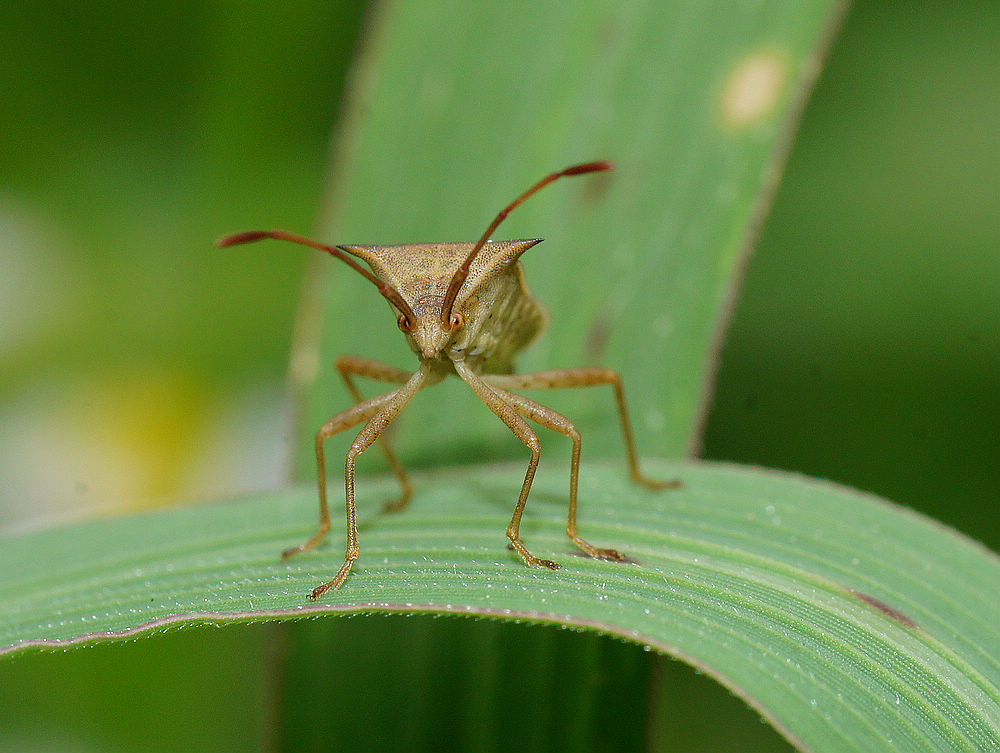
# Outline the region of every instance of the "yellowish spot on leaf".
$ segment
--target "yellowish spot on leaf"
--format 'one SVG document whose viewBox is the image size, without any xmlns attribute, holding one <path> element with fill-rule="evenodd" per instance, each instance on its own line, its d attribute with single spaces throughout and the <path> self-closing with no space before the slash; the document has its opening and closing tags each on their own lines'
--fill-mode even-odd
<svg viewBox="0 0 1000 753">
<path fill-rule="evenodd" d="M 742 59 L 728 76 L 721 91 L 720 108 L 723 124 L 733 128 L 742 128 L 753 124 L 770 115 L 779 101 L 788 74 L 786 60 L 775 51 L 761 51 Z"/>
</svg>

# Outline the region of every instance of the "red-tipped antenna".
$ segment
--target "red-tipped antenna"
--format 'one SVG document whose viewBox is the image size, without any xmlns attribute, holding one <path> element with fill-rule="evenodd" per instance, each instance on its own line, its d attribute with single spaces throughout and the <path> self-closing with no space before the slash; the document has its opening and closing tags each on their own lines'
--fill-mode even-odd
<svg viewBox="0 0 1000 753">
<path fill-rule="evenodd" d="M 526 191 L 500 212 L 480 238 L 450 281 L 442 307 L 442 324 L 446 327 L 450 327 L 453 304 L 461 287 L 468 275 L 473 261 L 496 228 L 511 212 L 528 198 L 550 183 L 562 177 L 614 169 L 613 164 L 606 161 L 596 161 L 572 166 L 560 171 L 549 174 Z"/>
<path fill-rule="evenodd" d="M 253 242 L 268 238 L 288 241 L 307 246 L 327 252 L 346 263 L 376 286 L 381 294 L 405 316 L 406 322 L 400 324 L 401 328 L 408 329 L 416 323 L 416 318 L 411 308 L 396 290 L 378 279 L 368 270 L 363 267 L 356 261 L 337 248 L 320 243 L 307 238 L 283 231 L 248 231 L 227 236 L 217 241 L 216 246 L 221 248 Z"/>
</svg>

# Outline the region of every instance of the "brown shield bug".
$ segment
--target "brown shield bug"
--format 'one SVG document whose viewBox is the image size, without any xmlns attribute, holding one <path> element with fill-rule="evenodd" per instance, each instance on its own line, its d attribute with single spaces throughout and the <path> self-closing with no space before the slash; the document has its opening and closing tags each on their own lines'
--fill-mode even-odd
<svg viewBox="0 0 1000 753">
<path fill-rule="evenodd" d="M 393 309 L 398 325 L 421 364 L 413 374 L 363 357 L 341 356 L 335 365 L 356 404 L 328 420 L 315 435 L 321 521 L 317 532 L 305 542 L 284 552 L 283 557 L 312 550 L 330 530 L 323 443 L 329 437 L 359 424 L 365 424 L 347 452 L 345 476 L 347 532 L 346 559 L 334 578 L 314 589 L 308 597 L 313 600 L 343 584 L 359 554 L 355 500 L 355 464 L 358 457 L 378 439 L 402 488 L 401 497 L 387 506 L 395 510 L 405 506 L 412 492 L 406 473 L 381 434 L 416 392 L 453 374 L 461 378 L 530 451 L 530 460 L 507 532 L 510 543 L 527 565 L 558 569 L 558 563 L 533 556 L 521 541 L 518 529 L 540 456 L 540 442 L 528 420 L 569 437 L 572 441 L 567 532 L 573 543 L 591 557 L 627 562 L 627 558 L 615 550 L 595 547 L 578 535 L 576 516 L 581 437 L 573 423 L 557 412 L 510 390 L 613 386 L 632 480 L 654 489 L 678 486 L 676 481 L 654 481 L 640 472 L 619 374 L 607 368 L 560 369 L 519 375 L 512 373 L 512 358 L 544 329 L 549 315 L 527 290 L 519 257 L 541 240 L 489 241 L 490 235 L 515 207 L 558 178 L 613 169 L 609 162 L 592 162 L 572 166 L 544 177 L 501 211 L 476 243 L 435 243 L 382 246 L 352 245 L 330 246 L 283 231 L 251 231 L 224 237 L 216 245 L 226 247 L 271 238 L 306 245 L 334 255 L 373 283 Z M 400 386 L 380 396 L 364 399 L 354 383 L 354 377 L 363 377 Z M 354 259 L 366 262 L 370 271 Z"/>
</svg>

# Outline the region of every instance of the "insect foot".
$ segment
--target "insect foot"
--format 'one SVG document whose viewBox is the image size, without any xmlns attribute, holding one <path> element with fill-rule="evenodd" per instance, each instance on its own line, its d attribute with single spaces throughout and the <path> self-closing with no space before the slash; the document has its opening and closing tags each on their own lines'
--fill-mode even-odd
<svg viewBox="0 0 1000 753">
<path fill-rule="evenodd" d="M 353 552 L 349 552 L 345 561 L 334 579 L 317 587 L 310 593 L 308 597 L 311 601 L 315 601 L 324 594 L 331 589 L 336 589 L 340 587 L 346 579 L 351 570 L 354 560 L 357 559 L 358 551 L 354 550 Z"/>
<path fill-rule="evenodd" d="M 538 558 L 531 554 L 519 539 L 511 539 L 508 544 L 508 548 L 516 550 L 527 566 L 544 567 L 553 570 L 557 570 L 561 568 L 559 564 L 550 560 Z"/>
</svg>

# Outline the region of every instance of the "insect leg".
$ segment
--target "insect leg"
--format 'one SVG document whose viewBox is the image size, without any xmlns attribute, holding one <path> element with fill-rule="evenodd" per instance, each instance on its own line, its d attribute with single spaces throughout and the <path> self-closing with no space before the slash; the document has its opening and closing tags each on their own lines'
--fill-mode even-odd
<svg viewBox="0 0 1000 753">
<path fill-rule="evenodd" d="M 523 512 L 540 457 L 540 444 L 537 435 L 503 394 L 492 387 L 462 362 L 456 361 L 454 365 L 459 376 L 468 384 L 487 407 L 497 415 L 529 450 L 531 454 L 528 466 L 515 509 L 506 533 L 513 547 L 528 565 L 558 569 L 559 565 L 553 561 L 538 558 L 531 554 L 520 540 L 519 527 Z"/>
<path fill-rule="evenodd" d="M 615 550 L 595 547 L 578 535 L 577 522 L 577 502 L 578 480 L 581 446 L 581 435 L 572 422 L 561 414 L 524 396 L 506 392 L 502 394 L 519 414 L 532 421 L 569 437 L 573 443 L 571 460 L 568 517 L 566 532 L 568 537 L 581 549 L 591 557 L 616 561 L 628 561 L 627 557 Z"/>
<path fill-rule="evenodd" d="M 410 376 L 406 383 L 397 390 L 361 404 L 371 410 L 369 419 L 348 450 L 345 462 L 345 479 L 347 530 L 347 544 L 344 563 L 334 578 L 314 589 L 308 597 L 315 600 L 332 588 L 338 588 L 345 580 L 359 554 L 356 520 L 355 489 L 355 461 L 379 436 L 413 396 L 423 385 L 430 367 L 423 363 L 419 370 Z M 328 427 L 335 421 L 336 417 L 317 433 L 317 459 L 321 474 L 323 473 L 322 452 L 322 440 Z M 332 428 L 327 436 L 348 427 L 340 426 Z M 321 491 L 321 516 L 324 507 L 325 491 Z M 321 490 L 326 486 L 321 475 Z M 320 538 L 324 533 L 321 524 Z M 349 415 L 355 408 L 344 413 Z M 329 523 L 327 514 L 327 529 Z"/>
<path fill-rule="evenodd" d="M 618 373 L 610 369 L 597 367 L 583 367 L 581 368 L 553 370 L 520 375 L 487 375 L 483 377 L 490 384 L 505 390 L 518 389 L 540 389 L 586 387 L 605 385 L 613 385 L 630 475 L 635 482 L 652 489 L 678 488 L 681 483 L 677 480 L 655 480 L 642 473 L 639 467 L 633 434 L 626 407 L 621 377 Z"/>
<path fill-rule="evenodd" d="M 364 399 L 351 377 L 360 376 L 383 382 L 403 384 L 409 379 L 410 373 L 397 369 L 374 360 L 356 356 L 347 355 L 336 358 L 335 366 L 355 402 L 360 404 Z M 387 438 L 383 436 L 377 441 L 401 487 L 401 492 L 399 498 L 385 502 L 383 509 L 387 511 L 396 511 L 404 508 L 410 499 L 412 492 L 412 486 L 405 470 L 392 449 Z"/>
<path fill-rule="evenodd" d="M 325 423 L 315 435 L 315 449 L 316 453 L 320 510 L 320 521 L 318 530 L 312 537 L 302 544 L 285 550 L 281 558 L 286 559 L 295 554 L 312 550 L 323 538 L 330 528 L 330 520 L 327 499 L 325 460 L 323 445 L 325 439 L 371 418 L 396 393 L 394 391 L 364 401 L 334 416 Z"/>
</svg>

